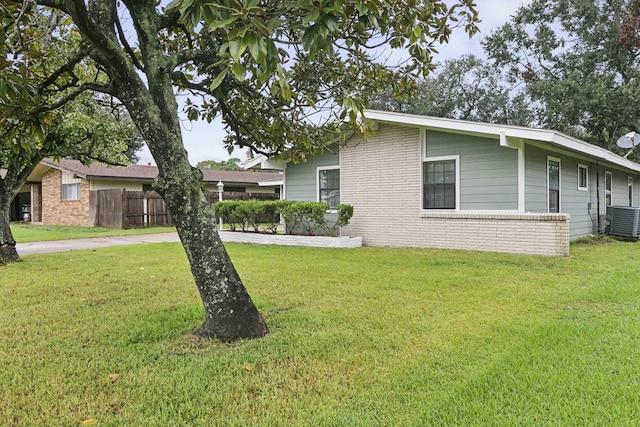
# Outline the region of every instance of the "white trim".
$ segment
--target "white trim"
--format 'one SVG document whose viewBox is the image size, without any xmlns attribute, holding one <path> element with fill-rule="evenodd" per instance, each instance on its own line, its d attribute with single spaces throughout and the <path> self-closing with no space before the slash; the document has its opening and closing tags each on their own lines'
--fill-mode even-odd
<svg viewBox="0 0 640 427">
<path fill-rule="evenodd" d="M 316 202 L 320 202 L 320 180 L 319 176 L 321 171 L 326 170 L 339 170 L 341 165 L 334 165 L 332 166 L 320 166 L 316 167 Z M 339 189 L 341 198 L 340 203 L 342 202 L 342 179 L 340 179 L 340 185 Z M 331 213 L 337 213 L 337 209 L 330 209 L 326 212 Z"/>
<path fill-rule="evenodd" d="M 277 180 L 263 181 L 259 181 L 258 184 L 259 187 L 273 187 L 282 186 L 284 183 L 284 179 L 279 179 Z"/>
<path fill-rule="evenodd" d="M 271 158 L 266 157 L 265 155 L 260 154 L 250 159 L 248 159 L 240 163 L 240 166 L 244 169 L 253 169 L 253 168 L 265 170 L 285 170 L 287 166 L 287 161 L 282 160 L 278 160 Z"/>
<path fill-rule="evenodd" d="M 445 212 L 460 211 L 460 155 L 449 155 L 447 156 L 427 157 L 423 157 L 421 164 L 420 173 L 421 177 L 420 184 L 421 191 L 420 206 L 422 212 Z M 423 163 L 430 162 L 446 161 L 448 160 L 455 160 L 455 171 L 456 175 L 455 192 L 456 192 L 455 209 L 424 209 L 423 205 L 424 197 L 424 170 Z"/>
<path fill-rule="evenodd" d="M 549 162 L 553 161 L 558 163 L 558 213 L 562 213 L 562 168 L 561 159 L 556 157 L 551 156 L 547 156 L 546 165 L 546 189 L 547 213 L 552 213 L 548 210 L 550 209 L 549 202 Z"/>
<path fill-rule="evenodd" d="M 525 144 L 523 143 L 521 147 L 518 148 L 518 211 L 525 212 L 526 208 L 525 209 L 526 203 L 525 197 L 526 191 L 526 175 L 525 166 L 526 162 L 525 155 Z"/>
<path fill-rule="evenodd" d="M 613 204 L 613 175 L 611 171 L 605 170 L 604 194 L 604 201 L 605 209 L 612 204 Z M 611 204 L 609 205 L 606 204 L 607 196 L 607 175 L 610 177 L 609 182 L 611 187 L 608 191 L 609 191 L 609 196 Z"/>
<path fill-rule="evenodd" d="M 370 120 L 421 127 L 437 130 L 445 130 L 455 133 L 502 138 L 501 132 L 508 142 L 508 137 L 530 141 L 538 141 L 586 155 L 590 158 L 606 161 L 632 171 L 640 172 L 640 165 L 615 154 L 603 148 L 595 146 L 555 131 L 514 126 L 492 124 L 449 119 L 390 112 L 367 110 L 364 116 Z"/>
<path fill-rule="evenodd" d="M 565 221 L 571 216 L 567 213 L 548 213 L 522 212 L 510 210 L 483 210 L 445 211 L 444 210 L 432 212 L 429 210 L 424 210 L 421 214 L 421 218 L 439 218 L 462 219 L 499 219 L 503 220 L 520 219 L 557 220 Z"/>
<path fill-rule="evenodd" d="M 287 198 L 287 181 L 286 177 L 287 173 L 287 169 L 283 170 L 283 183 L 281 193 L 281 198 L 282 200 L 286 200 Z"/>
<path fill-rule="evenodd" d="M 525 141 L 519 138 L 509 137 L 508 138 L 506 130 L 501 129 L 499 133 L 499 140 L 500 146 L 518 150 L 518 211 L 523 212 L 525 211 L 525 198 L 526 186 L 525 163 Z"/>
<path fill-rule="evenodd" d="M 628 176 L 628 186 L 627 191 L 629 196 L 630 194 L 630 198 L 628 201 L 630 207 L 632 207 L 634 203 L 634 196 L 633 198 L 634 192 L 634 181 L 633 176 Z"/>
<path fill-rule="evenodd" d="M 577 169 L 577 174 L 578 172 L 577 181 L 577 190 L 580 191 L 588 191 L 589 187 L 589 166 L 585 164 L 579 163 L 578 162 Z M 586 174 L 586 185 L 583 187 L 580 186 L 580 173 L 581 169 L 584 169 Z"/>
</svg>

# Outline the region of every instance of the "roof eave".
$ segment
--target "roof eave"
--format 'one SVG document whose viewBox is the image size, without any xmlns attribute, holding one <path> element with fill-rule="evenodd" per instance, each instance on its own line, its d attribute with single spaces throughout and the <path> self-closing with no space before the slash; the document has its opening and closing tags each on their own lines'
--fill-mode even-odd
<svg viewBox="0 0 640 427">
<path fill-rule="evenodd" d="M 366 119 L 382 122 L 433 129 L 440 129 L 481 136 L 495 136 L 500 137 L 502 133 L 505 137 L 544 142 L 554 145 L 604 161 L 618 165 L 630 170 L 640 172 L 640 165 L 605 149 L 585 142 L 556 131 L 541 129 L 535 129 L 515 126 L 474 122 L 452 119 L 423 116 L 383 111 L 367 110 L 365 114 Z"/>
</svg>

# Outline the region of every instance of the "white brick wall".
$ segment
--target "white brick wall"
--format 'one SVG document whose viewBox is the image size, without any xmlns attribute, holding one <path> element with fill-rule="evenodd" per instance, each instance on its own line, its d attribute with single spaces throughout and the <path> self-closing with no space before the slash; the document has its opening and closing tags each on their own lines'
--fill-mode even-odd
<svg viewBox="0 0 640 427">
<path fill-rule="evenodd" d="M 449 248 L 559 256 L 569 256 L 569 214 L 536 214 L 518 213 L 514 214 L 453 212 L 441 213 L 423 213 L 421 206 L 421 158 L 420 133 L 418 129 L 381 125 L 375 135 L 366 142 L 358 135 L 341 150 L 341 202 L 354 205 L 354 215 L 349 226 L 343 228 L 342 235 L 362 236 L 364 245 Z"/>
</svg>

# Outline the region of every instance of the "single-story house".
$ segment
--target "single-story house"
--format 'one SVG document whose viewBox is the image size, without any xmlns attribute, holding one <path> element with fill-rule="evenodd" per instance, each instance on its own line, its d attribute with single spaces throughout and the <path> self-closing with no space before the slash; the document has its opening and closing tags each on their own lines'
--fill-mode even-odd
<svg viewBox="0 0 640 427">
<path fill-rule="evenodd" d="M 606 207 L 610 205 L 637 206 L 640 199 L 640 165 L 607 150 L 555 131 L 368 110 L 366 118 L 374 121 L 375 134 L 367 140 L 357 133 L 341 146 L 331 146 L 323 153 L 300 163 L 257 157 L 245 163 L 245 167 L 284 170 L 284 199 L 327 201 L 333 207 L 341 202 L 354 206 L 352 221 L 342 231 L 342 235 L 361 236 L 365 245 L 449 248 L 561 256 L 569 255 L 569 241 L 604 231 Z"/>
<path fill-rule="evenodd" d="M 119 189 L 130 191 L 150 191 L 153 179 L 158 175 L 157 167 L 149 165 L 132 165 L 124 167 L 112 166 L 96 163 L 86 166 L 76 160 L 62 159 L 58 161 L 50 159 L 43 159 L 30 175 L 13 204 L 11 214 L 11 220 L 19 220 L 23 218 L 23 207 L 28 207 L 31 221 L 49 225 L 64 225 L 91 226 L 95 225 L 95 220 L 91 207 L 91 193 L 98 190 Z M 283 178 L 280 173 L 275 173 L 244 171 L 202 170 L 205 189 L 215 193 L 219 192 L 217 184 L 222 181 L 224 193 L 234 192 L 251 193 L 280 193 Z"/>
</svg>

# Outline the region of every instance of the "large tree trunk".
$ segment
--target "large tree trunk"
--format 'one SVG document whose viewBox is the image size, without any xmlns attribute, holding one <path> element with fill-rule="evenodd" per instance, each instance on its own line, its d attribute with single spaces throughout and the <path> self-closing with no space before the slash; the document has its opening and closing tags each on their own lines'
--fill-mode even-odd
<svg viewBox="0 0 640 427">
<path fill-rule="evenodd" d="M 199 335 L 229 341 L 245 338 L 255 338 L 263 336 L 268 332 L 266 325 L 246 290 L 226 251 L 216 228 L 216 220 L 212 206 L 208 203 L 202 183 L 202 173 L 190 165 L 182 140 L 177 110 L 170 83 L 158 88 L 163 76 L 157 76 L 150 92 L 138 85 L 125 84 L 128 93 L 119 92 L 132 118 L 139 128 L 158 166 L 159 174 L 153 188 L 162 195 L 170 211 L 190 263 L 190 267 L 205 308 L 205 322 L 194 332 Z M 170 93 L 171 97 L 165 97 L 159 92 Z M 151 99 L 157 108 L 149 108 Z M 133 86 L 137 86 L 137 90 L 132 90 Z"/>
<path fill-rule="evenodd" d="M 208 203 L 202 184 L 202 172 L 190 166 L 179 135 L 173 135 L 171 145 L 165 138 L 161 141 L 147 139 L 151 151 L 159 167 L 159 174 L 154 187 L 163 196 L 171 214 L 190 263 L 191 270 L 205 307 L 205 320 L 202 326 L 194 332 L 200 336 L 217 338 L 224 341 L 231 341 L 241 338 L 254 338 L 264 336 L 268 331 L 266 325 L 247 292 L 224 247 L 216 228 L 216 221 L 212 207 Z M 163 126 L 168 131 L 170 126 Z"/>
<path fill-rule="evenodd" d="M 10 208 L 13 198 L 10 192 L 5 189 L 3 183 L 0 186 L 0 265 L 1 265 L 7 262 L 15 262 L 20 260 L 16 247 L 16 243 L 13 237 L 10 227 Z"/>
<path fill-rule="evenodd" d="M 79 29 L 93 46 L 92 57 L 102 64 L 111 78 L 108 92 L 123 101 L 158 165 L 159 175 L 153 187 L 165 198 L 190 263 L 192 273 L 203 301 L 206 316 L 203 325 L 196 330 L 197 334 L 226 341 L 264 336 L 268 331 L 266 325 L 243 285 L 219 237 L 212 208 L 207 202 L 202 184 L 202 174 L 190 165 L 182 140 L 178 109 L 171 78 L 175 64 L 173 59 L 165 53 L 159 39 L 161 21 L 157 14 L 155 2 L 124 1 L 133 16 L 133 24 L 137 33 L 143 67 L 146 79 L 142 80 L 130 57 L 119 44 L 113 23 L 116 18 L 115 2 L 66 0 L 65 4 Z"/>
<path fill-rule="evenodd" d="M 169 172 L 170 178 L 161 175 L 156 186 L 166 200 L 190 263 L 191 270 L 205 307 L 205 320 L 202 326 L 194 332 L 200 336 L 215 337 L 224 341 L 230 341 L 240 338 L 254 338 L 264 336 L 268 331 L 266 325 L 247 292 L 224 247 L 218 233 L 212 207 L 208 203 L 202 189 L 200 172 L 194 170 L 184 175 L 173 170 Z M 179 186 L 166 184 L 175 179 L 181 182 Z"/>
</svg>

